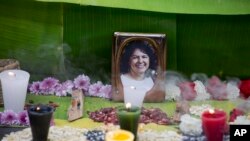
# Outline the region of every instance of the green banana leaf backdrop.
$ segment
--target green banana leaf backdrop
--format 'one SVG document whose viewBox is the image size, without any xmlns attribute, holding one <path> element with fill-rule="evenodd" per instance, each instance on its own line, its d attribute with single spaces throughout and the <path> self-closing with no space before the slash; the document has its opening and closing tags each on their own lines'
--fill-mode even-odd
<svg viewBox="0 0 250 141">
<path fill-rule="evenodd" d="M 89 0 L 43 0 L 39 1 L 31 0 L 9 0 L 0 2 L 0 58 L 14 58 L 19 60 L 22 69 L 26 70 L 31 73 L 31 80 L 39 80 L 49 76 L 53 76 L 63 80 L 68 79 L 72 79 L 78 75 L 83 73 L 91 77 L 92 81 L 100 80 L 106 82 L 110 82 L 111 75 L 111 56 L 113 33 L 117 31 L 124 32 L 163 33 L 167 35 L 167 70 L 174 70 L 182 73 L 188 76 L 193 73 L 205 73 L 209 76 L 214 75 L 218 75 L 224 78 L 228 76 L 233 77 L 246 78 L 250 77 L 250 3 L 242 0 L 235 1 L 231 0 L 205 0 L 198 2 L 195 0 L 160 0 L 156 1 L 142 0 L 135 1 L 129 0 L 97 0 L 93 1 Z"/>
</svg>

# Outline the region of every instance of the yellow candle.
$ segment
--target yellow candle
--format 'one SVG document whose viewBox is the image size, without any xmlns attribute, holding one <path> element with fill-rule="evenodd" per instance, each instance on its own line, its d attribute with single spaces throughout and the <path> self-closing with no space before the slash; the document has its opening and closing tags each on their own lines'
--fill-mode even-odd
<svg viewBox="0 0 250 141">
<path fill-rule="evenodd" d="M 134 140 L 134 136 L 131 132 L 124 130 L 113 130 L 115 131 L 111 131 L 107 133 L 105 137 L 105 141 L 132 141 Z"/>
</svg>

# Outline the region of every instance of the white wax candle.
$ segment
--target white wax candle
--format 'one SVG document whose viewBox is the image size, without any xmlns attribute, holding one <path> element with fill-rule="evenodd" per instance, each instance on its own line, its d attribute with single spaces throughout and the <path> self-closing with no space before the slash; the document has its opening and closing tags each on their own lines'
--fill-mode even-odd
<svg viewBox="0 0 250 141">
<path fill-rule="evenodd" d="M 1 71 L 0 76 L 1 82 L 3 95 L 4 105 L 4 110 L 13 110 L 14 112 L 18 112 L 23 111 L 26 97 L 28 84 L 30 75 L 29 74 L 28 72 L 21 70 L 7 70 L 2 72 Z"/>
<path fill-rule="evenodd" d="M 132 86 L 124 88 L 124 101 L 125 105 L 127 103 L 131 103 L 132 106 L 142 107 L 143 102 L 145 95 L 145 91 L 140 90 L 134 87 L 135 86 Z"/>
</svg>

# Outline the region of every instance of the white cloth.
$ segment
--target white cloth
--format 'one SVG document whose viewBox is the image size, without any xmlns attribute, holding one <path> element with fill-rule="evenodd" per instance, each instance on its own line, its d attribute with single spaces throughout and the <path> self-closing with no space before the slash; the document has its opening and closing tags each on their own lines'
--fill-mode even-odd
<svg viewBox="0 0 250 141">
<path fill-rule="evenodd" d="M 148 91 L 153 87 L 154 83 L 151 77 L 147 77 L 142 80 L 135 80 L 128 77 L 124 75 L 121 75 L 121 80 L 123 85 L 124 95 L 124 100 L 125 104 L 129 102 L 132 106 L 136 106 L 141 107 L 143 102 L 143 100 L 147 91 Z"/>
</svg>

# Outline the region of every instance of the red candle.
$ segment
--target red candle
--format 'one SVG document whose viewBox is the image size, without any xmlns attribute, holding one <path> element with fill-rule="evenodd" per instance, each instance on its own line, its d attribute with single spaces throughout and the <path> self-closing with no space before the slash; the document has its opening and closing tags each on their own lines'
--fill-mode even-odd
<svg viewBox="0 0 250 141">
<path fill-rule="evenodd" d="M 203 130 L 207 138 L 207 141 L 223 141 L 223 137 L 225 125 L 226 125 L 226 114 L 225 112 L 221 110 L 216 110 L 210 110 L 203 112 L 202 117 L 202 124 Z"/>
</svg>

